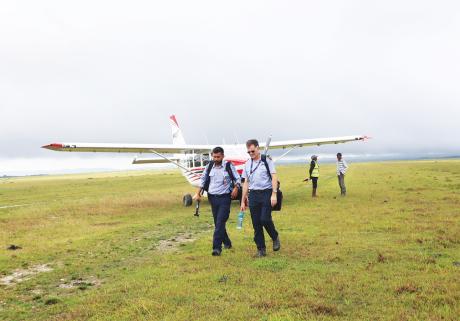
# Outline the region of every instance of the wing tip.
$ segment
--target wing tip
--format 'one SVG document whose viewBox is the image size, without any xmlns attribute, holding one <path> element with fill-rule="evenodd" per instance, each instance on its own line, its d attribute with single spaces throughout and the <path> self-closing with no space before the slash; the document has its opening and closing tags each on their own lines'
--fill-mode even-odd
<svg viewBox="0 0 460 321">
<path fill-rule="evenodd" d="M 58 143 L 52 143 L 50 144 L 49 144 L 41 146 L 41 148 L 52 150 L 57 150 L 63 148 L 63 145 Z"/>
</svg>

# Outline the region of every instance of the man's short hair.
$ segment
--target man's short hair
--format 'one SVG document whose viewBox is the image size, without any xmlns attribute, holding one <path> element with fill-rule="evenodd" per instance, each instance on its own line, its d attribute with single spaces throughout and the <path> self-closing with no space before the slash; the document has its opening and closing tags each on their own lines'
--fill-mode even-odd
<svg viewBox="0 0 460 321">
<path fill-rule="evenodd" d="M 251 139 L 246 142 L 246 147 L 248 148 L 252 145 L 256 146 L 254 147 L 259 147 L 259 143 L 258 140 L 254 139 Z"/>
<path fill-rule="evenodd" d="M 212 150 L 212 154 L 216 154 L 219 153 L 224 154 L 224 149 L 221 147 L 216 147 Z"/>
<path fill-rule="evenodd" d="M 337 157 L 340 157 L 338 156 L 342 157 L 342 154 L 341 153 L 337 153 Z"/>
</svg>

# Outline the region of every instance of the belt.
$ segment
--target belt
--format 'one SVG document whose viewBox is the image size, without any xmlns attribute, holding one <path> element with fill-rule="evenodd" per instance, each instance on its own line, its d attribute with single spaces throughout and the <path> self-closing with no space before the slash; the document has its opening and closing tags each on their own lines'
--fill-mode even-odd
<svg viewBox="0 0 460 321">
<path fill-rule="evenodd" d="M 223 194 L 209 194 L 208 192 L 208 196 L 215 197 L 230 197 L 231 195 L 231 193 Z"/>
<path fill-rule="evenodd" d="M 249 192 L 253 192 L 260 193 L 268 191 L 272 191 L 272 189 L 257 190 L 252 189 L 250 190 L 249 191 Z"/>
</svg>

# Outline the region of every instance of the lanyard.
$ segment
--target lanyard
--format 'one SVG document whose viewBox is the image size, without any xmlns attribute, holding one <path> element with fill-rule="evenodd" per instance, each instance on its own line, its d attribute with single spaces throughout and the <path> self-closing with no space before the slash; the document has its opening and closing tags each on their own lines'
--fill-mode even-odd
<svg viewBox="0 0 460 321">
<path fill-rule="evenodd" d="M 259 167 L 261 162 L 263 161 L 261 160 L 259 160 L 259 162 L 255 168 L 254 169 L 253 171 L 253 159 L 251 159 L 251 165 L 250 174 L 248 178 L 249 180 L 253 174 L 258 168 Z"/>
</svg>

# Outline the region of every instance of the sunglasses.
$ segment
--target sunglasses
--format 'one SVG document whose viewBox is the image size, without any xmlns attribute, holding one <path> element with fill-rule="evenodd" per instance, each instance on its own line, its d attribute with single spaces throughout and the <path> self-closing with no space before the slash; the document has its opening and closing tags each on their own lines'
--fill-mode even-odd
<svg viewBox="0 0 460 321">
<path fill-rule="evenodd" d="M 256 150 L 250 150 L 252 151 L 247 151 L 248 154 L 252 154 L 256 152 Z"/>
</svg>

